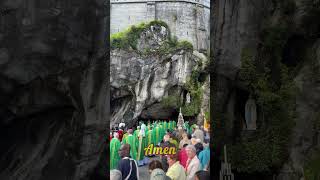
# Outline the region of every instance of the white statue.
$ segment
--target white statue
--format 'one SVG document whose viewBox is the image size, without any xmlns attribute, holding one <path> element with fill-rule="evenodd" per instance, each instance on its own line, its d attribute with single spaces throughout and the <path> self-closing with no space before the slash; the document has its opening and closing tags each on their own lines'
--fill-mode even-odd
<svg viewBox="0 0 320 180">
<path fill-rule="evenodd" d="M 190 97 L 190 93 L 188 92 L 186 96 L 186 103 L 188 103 L 188 105 L 191 101 Z"/>
<path fill-rule="evenodd" d="M 247 102 L 246 101 L 245 110 L 245 118 L 246 122 L 247 130 L 256 130 L 256 124 L 257 116 L 256 105 L 255 101 L 252 97 L 251 94 L 250 96 Z"/>
<path fill-rule="evenodd" d="M 181 111 L 181 107 L 180 106 L 180 110 L 178 118 L 177 126 L 179 129 L 180 126 L 183 127 L 184 121 L 183 116 Z"/>
</svg>

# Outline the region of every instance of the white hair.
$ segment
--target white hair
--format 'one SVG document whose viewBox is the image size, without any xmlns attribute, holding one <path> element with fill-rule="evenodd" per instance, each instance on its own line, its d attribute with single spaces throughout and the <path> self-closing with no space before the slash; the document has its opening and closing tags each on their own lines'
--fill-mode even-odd
<svg viewBox="0 0 320 180">
<path fill-rule="evenodd" d="M 198 143 L 201 143 L 201 139 L 197 138 L 199 139 L 196 139 L 197 144 Z"/>
<path fill-rule="evenodd" d="M 115 132 L 113 135 L 113 137 L 119 138 L 119 133 Z"/>
<path fill-rule="evenodd" d="M 119 128 L 124 127 L 125 127 L 125 123 L 120 123 L 119 126 Z"/>
<path fill-rule="evenodd" d="M 191 150 L 196 153 L 196 149 L 194 145 L 190 145 L 186 146 L 186 151 L 187 149 Z"/>
<path fill-rule="evenodd" d="M 121 180 L 122 179 L 122 175 L 121 171 L 117 170 L 118 169 L 114 169 L 110 171 L 110 179 L 113 180 Z"/>
</svg>

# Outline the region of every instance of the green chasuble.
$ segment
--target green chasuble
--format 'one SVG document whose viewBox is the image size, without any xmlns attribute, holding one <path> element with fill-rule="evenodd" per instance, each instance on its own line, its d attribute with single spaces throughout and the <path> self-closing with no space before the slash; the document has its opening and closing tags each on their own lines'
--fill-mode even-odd
<svg viewBox="0 0 320 180">
<path fill-rule="evenodd" d="M 152 131 L 153 140 L 155 141 L 153 141 L 155 146 L 161 141 L 160 136 L 160 127 L 156 126 Z"/>
<path fill-rule="evenodd" d="M 173 121 L 173 130 L 176 126 L 176 121 Z"/>
<path fill-rule="evenodd" d="M 122 143 L 123 145 L 124 140 L 128 135 L 128 133 L 125 133 L 122 138 L 121 144 Z"/>
<path fill-rule="evenodd" d="M 188 134 L 190 133 L 189 124 L 187 123 L 183 124 L 185 125 L 185 128 Z"/>
<path fill-rule="evenodd" d="M 179 146 L 177 141 L 176 140 L 171 138 L 171 140 L 169 142 L 175 145 L 175 146 L 178 150 L 178 146 Z"/>
<path fill-rule="evenodd" d="M 138 138 L 138 136 L 140 129 L 137 129 L 135 130 L 133 135 L 137 138 Z"/>
<path fill-rule="evenodd" d="M 131 158 L 135 159 L 136 161 L 137 155 L 138 139 L 133 135 L 129 135 L 123 140 L 123 144 L 129 144 L 130 146 L 130 154 Z"/>
<path fill-rule="evenodd" d="M 120 155 L 119 157 L 118 151 L 120 148 L 121 144 L 118 138 L 113 138 L 110 143 L 110 169 L 116 169 L 118 165 L 118 161 L 120 160 Z"/>
<path fill-rule="evenodd" d="M 147 145 L 152 144 L 154 144 L 154 142 L 152 134 L 152 129 L 149 129 L 147 132 L 147 136 L 146 134 L 147 140 Z"/>
<path fill-rule="evenodd" d="M 165 120 L 163 127 L 164 125 L 164 129 L 167 130 L 168 128 L 167 122 Z"/>
<path fill-rule="evenodd" d="M 139 141 L 137 142 L 139 142 L 137 150 L 137 159 L 135 160 L 141 160 L 143 159 L 145 155 L 145 151 L 144 150 L 147 145 L 146 146 L 147 142 L 147 138 L 145 137 L 141 137 L 143 136 L 139 137 Z"/>
<path fill-rule="evenodd" d="M 162 125 L 160 125 L 160 141 L 163 140 L 164 136 L 166 133 L 166 132 Z"/>
<path fill-rule="evenodd" d="M 168 124 L 168 129 L 171 130 L 171 121 L 169 121 Z"/>
</svg>

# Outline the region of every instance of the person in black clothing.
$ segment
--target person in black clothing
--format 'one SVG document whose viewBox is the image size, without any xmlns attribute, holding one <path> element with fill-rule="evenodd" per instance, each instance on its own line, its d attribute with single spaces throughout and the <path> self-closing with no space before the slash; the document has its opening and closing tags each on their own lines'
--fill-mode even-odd
<svg viewBox="0 0 320 180">
<path fill-rule="evenodd" d="M 169 135 L 165 135 L 161 144 L 160 145 L 162 148 L 163 149 L 166 147 L 170 148 L 171 147 L 175 147 L 175 145 L 169 142 L 170 138 L 170 136 Z M 169 166 L 167 162 L 167 157 L 163 155 L 160 156 L 160 157 L 163 169 L 166 172 L 168 170 Z"/>
<path fill-rule="evenodd" d="M 122 159 L 119 161 L 117 170 L 118 169 L 122 174 L 122 180 L 139 180 L 139 172 L 137 164 L 135 160 L 130 157 L 130 146 L 129 144 L 125 144 L 121 146 L 119 150 L 119 154 Z"/>
<path fill-rule="evenodd" d="M 199 143 L 195 144 L 196 152 L 197 156 L 198 156 L 200 152 L 204 149 L 203 144 L 201 142 L 197 142 Z"/>
<path fill-rule="evenodd" d="M 210 178 L 210 173 L 207 171 L 201 170 L 195 173 L 195 180 L 209 180 Z"/>
</svg>

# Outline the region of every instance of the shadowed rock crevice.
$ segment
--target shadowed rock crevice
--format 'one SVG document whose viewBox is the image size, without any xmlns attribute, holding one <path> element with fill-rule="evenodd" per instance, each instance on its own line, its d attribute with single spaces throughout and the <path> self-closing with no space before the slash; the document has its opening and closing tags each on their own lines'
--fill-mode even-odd
<svg viewBox="0 0 320 180">
<path fill-rule="evenodd" d="M 2 145 L 0 149 L 0 179 L 16 180 L 69 179 L 97 179 L 106 178 L 105 148 L 106 130 L 109 124 L 108 107 L 109 100 L 108 83 L 108 60 L 106 56 L 107 48 L 106 43 L 107 21 L 106 17 L 109 4 L 99 0 L 93 1 L 84 0 L 70 1 L 45 1 L 31 0 L 13 1 L 5 0 L 0 3 L 1 10 L 0 25 L 0 124 Z"/>
</svg>

